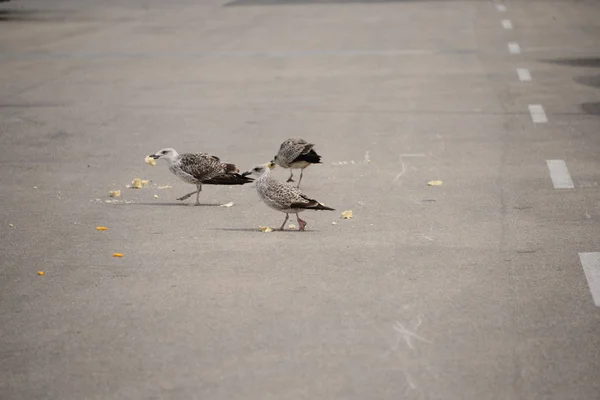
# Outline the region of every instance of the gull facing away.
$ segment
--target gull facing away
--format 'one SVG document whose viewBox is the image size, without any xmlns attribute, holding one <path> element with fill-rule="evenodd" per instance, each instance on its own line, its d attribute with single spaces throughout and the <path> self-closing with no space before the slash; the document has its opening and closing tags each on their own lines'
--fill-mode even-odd
<svg viewBox="0 0 600 400">
<path fill-rule="evenodd" d="M 280 147 L 278 153 L 271 162 L 272 162 L 284 168 L 290 168 L 290 176 L 286 182 L 294 182 L 293 178 L 293 169 L 301 169 L 301 175 L 297 187 L 299 187 L 303 174 L 303 170 L 311 164 L 321 163 L 320 161 L 321 157 L 313 150 L 314 144 L 309 143 L 302 139 L 298 138 L 290 138 L 283 142 Z"/>
<path fill-rule="evenodd" d="M 198 190 L 189 193 L 176 199 L 182 201 L 196 194 L 196 206 L 200 205 L 199 200 L 199 195 L 202 189 L 202 184 L 223 185 L 241 185 L 252 182 L 253 179 L 240 175 L 239 170 L 234 164 L 225 163 L 221 162 L 219 158 L 205 153 L 188 153 L 180 154 L 172 148 L 165 148 L 148 157 L 155 159 L 165 159 L 169 164 L 169 170 L 184 182 L 196 185 Z"/>
<path fill-rule="evenodd" d="M 276 166 L 272 161 L 271 163 L 259 165 L 248 171 L 243 173 L 242 176 L 254 175 L 259 177 L 255 181 L 256 188 L 259 195 L 266 205 L 275 210 L 282 212 L 286 214 L 285 220 L 279 230 L 283 230 L 290 214 L 296 214 L 297 220 L 299 224 L 299 230 L 303 232 L 307 223 L 299 218 L 299 213 L 305 210 L 328 210 L 333 211 L 334 209 L 328 207 L 313 199 L 311 199 L 302 193 L 300 189 L 289 184 L 278 181 L 274 179 L 270 176 L 270 171 Z"/>
</svg>

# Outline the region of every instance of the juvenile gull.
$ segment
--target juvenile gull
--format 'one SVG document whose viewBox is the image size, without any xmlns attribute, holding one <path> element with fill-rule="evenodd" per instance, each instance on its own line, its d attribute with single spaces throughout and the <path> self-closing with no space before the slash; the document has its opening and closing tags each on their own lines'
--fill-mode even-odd
<svg viewBox="0 0 600 400">
<path fill-rule="evenodd" d="M 303 170 L 311 164 L 321 163 L 320 161 L 321 157 L 313 150 L 314 144 L 309 143 L 302 139 L 298 138 L 290 138 L 282 143 L 277 154 L 272 161 L 281 167 L 290 169 L 290 176 L 286 182 L 293 182 L 293 169 L 301 169 L 301 175 L 297 187 L 299 187 L 303 174 Z"/>
<path fill-rule="evenodd" d="M 280 229 L 283 230 L 290 214 L 296 214 L 297 219 L 299 226 L 299 230 L 303 231 L 307 223 L 299 218 L 299 213 L 305 210 L 334 210 L 303 194 L 300 189 L 291 185 L 273 179 L 270 175 L 270 170 L 275 167 L 275 163 L 271 162 L 270 163 L 257 166 L 241 175 L 245 176 L 252 175 L 258 176 L 255 182 L 256 189 L 259 195 L 266 205 L 275 210 L 285 213 L 286 217 Z"/>
<path fill-rule="evenodd" d="M 219 158 L 205 153 L 188 153 L 180 154 L 172 148 L 165 148 L 148 157 L 155 159 L 164 159 L 168 161 L 170 171 L 183 181 L 197 186 L 197 190 L 189 193 L 176 200 L 185 200 L 196 193 L 196 201 L 195 206 L 200 205 L 199 200 L 199 195 L 202 189 L 202 184 L 223 185 L 241 185 L 252 182 L 254 180 L 238 173 L 239 169 L 233 164 L 221 162 Z"/>
</svg>

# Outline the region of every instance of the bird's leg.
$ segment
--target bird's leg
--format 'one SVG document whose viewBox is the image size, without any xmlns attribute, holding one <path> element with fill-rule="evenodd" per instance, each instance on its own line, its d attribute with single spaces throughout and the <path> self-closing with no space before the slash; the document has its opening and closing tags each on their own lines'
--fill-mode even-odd
<svg viewBox="0 0 600 400">
<path fill-rule="evenodd" d="M 304 168 L 301 169 L 301 174 L 299 179 L 297 187 L 301 186 L 300 185 L 300 181 L 301 182 L 303 176 L 303 172 Z"/>
<path fill-rule="evenodd" d="M 290 176 L 286 182 L 294 182 L 293 178 L 292 180 L 293 174 L 293 170 L 294 169 L 290 168 Z"/>
<path fill-rule="evenodd" d="M 282 231 L 284 230 L 285 225 L 288 220 L 289 216 L 290 215 L 286 213 L 286 217 L 282 225 L 279 230 Z"/>
<path fill-rule="evenodd" d="M 200 205 L 199 201 L 199 197 L 200 193 L 202 190 L 202 186 L 203 185 L 199 184 L 197 185 L 196 200 L 195 206 L 199 206 Z"/>
<path fill-rule="evenodd" d="M 295 214 L 297 215 L 297 220 L 299 224 L 299 231 L 304 231 L 304 229 L 307 224 L 305 221 L 299 218 L 299 214 Z"/>
<path fill-rule="evenodd" d="M 194 191 L 192 192 L 187 194 L 179 198 L 176 199 L 182 201 L 187 199 L 197 192 L 198 191 Z"/>
</svg>

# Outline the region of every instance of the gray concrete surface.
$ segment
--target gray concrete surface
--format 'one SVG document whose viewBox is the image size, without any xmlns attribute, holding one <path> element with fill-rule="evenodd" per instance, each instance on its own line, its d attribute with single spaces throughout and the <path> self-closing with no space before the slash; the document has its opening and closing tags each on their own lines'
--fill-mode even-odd
<svg viewBox="0 0 600 400">
<path fill-rule="evenodd" d="M 598 251 L 600 139 L 600 10 L 593 1 L 509 1 L 502 13 L 489 1 L 196 1 L 18 1 L 0 4 L 0 399 L 5 400 L 61 399 L 600 399 L 600 311 L 594 304 L 577 253 Z M 180 205 L 174 198 L 191 190 L 162 165 L 152 168 L 143 162 L 144 156 L 168 145 L 182 151 L 207 151 L 246 168 L 271 159 L 283 139 L 297 135 L 316 143 L 325 163 L 305 171 L 304 191 L 338 210 L 333 213 L 305 213 L 309 232 L 259 233 L 258 225 L 278 226 L 283 218 L 260 203 L 252 187 L 207 187 L 202 194 L 203 208 Z M 575 189 L 554 190 L 546 165 L 548 159 L 566 160 Z M 533 124 L 527 105 L 543 104 L 549 123 Z M 126 189 L 136 176 L 173 189 Z M 519 83 L 515 68 L 529 68 L 533 81 Z M 122 189 L 121 203 L 106 203 L 109 190 Z M 507 42 L 518 42 L 523 54 L 509 55 Z M 340 211 L 354 210 L 353 220 L 339 220 Z M 515 29 L 504 30 L 500 20 L 510 18 Z M 443 186 L 429 187 L 427 181 L 440 179 Z M 233 208 L 211 207 L 233 201 Z"/>
</svg>

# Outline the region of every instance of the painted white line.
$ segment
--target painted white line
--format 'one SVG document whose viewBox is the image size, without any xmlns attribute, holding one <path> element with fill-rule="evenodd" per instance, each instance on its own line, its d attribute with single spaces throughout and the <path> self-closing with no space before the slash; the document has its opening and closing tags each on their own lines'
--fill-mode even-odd
<svg viewBox="0 0 600 400">
<path fill-rule="evenodd" d="M 529 70 L 524 68 L 517 68 L 517 72 L 519 80 L 523 82 L 527 82 L 532 80 L 531 74 Z"/>
<path fill-rule="evenodd" d="M 512 54 L 519 54 L 521 53 L 521 49 L 518 43 L 514 42 L 509 42 L 508 45 L 509 52 Z"/>
<path fill-rule="evenodd" d="M 547 165 L 553 185 L 555 189 L 573 189 L 574 185 L 567 167 L 564 160 L 547 160 Z"/>
<path fill-rule="evenodd" d="M 507 30 L 511 30 L 513 29 L 513 25 L 511 21 L 507 19 L 505 19 L 501 21 L 503 28 Z"/>
<path fill-rule="evenodd" d="M 600 307 L 600 252 L 584 252 L 579 254 L 580 261 L 583 267 L 584 271 L 594 303 L 596 306 Z"/>
<path fill-rule="evenodd" d="M 499 12 L 506 12 L 507 10 L 506 6 L 501 4 L 496 4 L 496 7 Z"/>
<path fill-rule="evenodd" d="M 544 123 L 548 122 L 548 120 L 546 114 L 542 105 L 537 104 L 533 104 L 528 106 L 531 116 L 533 122 L 536 123 Z"/>
</svg>

